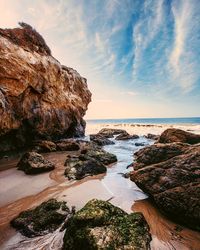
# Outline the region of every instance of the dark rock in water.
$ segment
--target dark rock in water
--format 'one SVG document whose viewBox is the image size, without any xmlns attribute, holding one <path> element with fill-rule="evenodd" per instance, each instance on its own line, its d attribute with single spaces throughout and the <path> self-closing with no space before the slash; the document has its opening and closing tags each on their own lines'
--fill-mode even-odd
<svg viewBox="0 0 200 250">
<path fill-rule="evenodd" d="M 49 161 L 45 159 L 44 158 L 43 156 L 33 151 L 32 151 L 24 154 L 17 165 L 17 167 L 18 169 L 23 171 L 27 174 L 37 174 L 50 171 L 54 169 L 55 167 L 55 165 Z"/>
<path fill-rule="evenodd" d="M 111 138 L 115 135 L 128 133 L 124 130 L 122 129 L 114 129 L 108 128 L 105 128 L 101 129 L 98 133 L 98 134 L 103 136 L 104 137 Z"/>
<path fill-rule="evenodd" d="M 151 238 L 148 225 L 145 220 L 141 213 L 134 213 L 128 214 L 119 208 L 114 206 L 108 202 L 94 199 L 89 201 L 86 205 L 67 221 L 66 226 L 66 230 L 65 235 L 63 241 L 63 250 L 76 250 L 85 249 L 89 250 L 124 249 L 130 249 L 141 250 L 150 249 L 150 244 Z"/>
<path fill-rule="evenodd" d="M 35 208 L 33 209 L 21 212 L 18 216 L 11 221 L 11 225 L 18 230 L 22 234 L 27 237 L 33 237 L 50 233 L 54 231 L 64 222 L 66 218 L 70 213 L 70 211 L 65 202 L 59 202 L 54 199 L 50 199 L 49 201 L 44 202 Z"/>
<path fill-rule="evenodd" d="M 105 173 L 107 170 L 105 166 L 106 165 L 113 163 L 117 161 L 117 159 L 115 155 L 107 152 L 96 145 L 96 144 L 92 143 L 88 144 L 86 148 L 81 151 L 83 153 L 78 156 L 73 156 L 75 157 L 68 156 L 65 162 L 65 166 L 67 166 L 66 170 L 65 171 L 65 175 L 70 179 L 80 179 L 85 177 L 89 175 L 95 175 L 103 173 Z"/>
<path fill-rule="evenodd" d="M 115 139 L 118 140 L 128 140 L 133 139 L 137 139 L 140 137 L 137 135 L 131 135 L 126 132 L 124 133 L 122 133 L 118 135 Z"/>
<path fill-rule="evenodd" d="M 72 157 L 73 158 L 68 158 L 65 163 L 65 166 L 67 166 L 65 171 L 65 175 L 69 178 L 67 179 L 75 179 L 79 180 L 89 175 L 91 176 L 104 173 L 108 170 L 107 169 L 104 164 L 94 159 L 88 159 Z"/>
<path fill-rule="evenodd" d="M 137 142 L 136 144 L 135 142 L 135 146 L 139 147 L 140 146 L 144 146 L 146 144 Z"/>
<path fill-rule="evenodd" d="M 155 134 L 148 133 L 148 134 L 144 136 L 148 139 L 154 140 L 158 140 L 159 139 L 159 135 L 155 135 Z"/>
<path fill-rule="evenodd" d="M 164 144 L 159 143 L 143 148 L 136 152 L 134 154 L 135 159 L 134 168 L 136 170 L 145 166 L 157 163 L 164 161 L 173 157 L 182 154 L 187 148 L 188 150 L 188 146 L 187 144 L 179 143 L 172 143 Z"/>
<path fill-rule="evenodd" d="M 57 150 L 64 151 L 76 151 L 80 149 L 80 147 L 79 143 L 75 141 L 72 139 L 64 139 L 66 140 L 62 140 L 56 143 L 57 146 Z"/>
<path fill-rule="evenodd" d="M 140 188 L 151 196 L 158 207 L 174 220 L 191 228 L 196 230 L 200 230 L 200 144 L 194 145 L 190 145 L 181 143 L 161 144 L 159 143 L 137 152 L 136 161 L 134 168 L 139 170 L 131 172 L 131 180 L 135 182 Z"/>
<path fill-rule="evenodd" d="M 158 141 L 158 142 L 163 143 L 179 142 L 191 144 L 195 144 L 200 143 L 200 135 L 199 135 L 192 133 L 184 131 L 179 129 L 172 128 L 164 131 L 161 135 Z"/>
<path fill-rule="evenodd" d="M 96 143 L 100 146 L 109 145 L 115 144 L 115 143 L 107 138 L 100 134 L 91 134 L 90 136 L 90 140 Z"/>
<path fill-rule="evenodd" d="M 89 149 L 85 155 L 87 157 L 92 158 L 106 165 L 108 165 L 117 161 L 117 159 L 116 155 L 113 154 L 105 151 L 106 150 L 100 149 L 90 149 L 90 151 Z"/>
<path fill-rule="evenodd" d="M 84 136 L 85 122 L 83 119 L 88 105 L 91 100 L 91 94 L 87 86 L 87 80 L 79 75 L 74 69 L 63 66 L 52 56 L 49 49 L 44 40 L 30 25 L 22 24 L 22 27 L 13 29 L 0 29 L 0 151 L 4 152 L 29 147 L 36 140 L 57 140 L 64 137 Z"/>
<path fill-rule="evenodd" d="M 57 146 L 56 145 L 55 143 L 51 141 L 44 140 L 42 141 L 38 141 L 34 142 L 34 151 L 41 152 L 51 152 L 56 151 Z"/>
</svg>

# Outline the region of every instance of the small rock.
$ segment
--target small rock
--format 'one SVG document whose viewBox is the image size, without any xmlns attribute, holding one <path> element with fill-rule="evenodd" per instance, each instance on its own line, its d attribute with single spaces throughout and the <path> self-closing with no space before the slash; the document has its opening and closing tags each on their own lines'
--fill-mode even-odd
<svg viewBox="0 0 200 250">
<path fill-rule="evenodd" d="M 145 135 L 145 138 L 153 140 L 158 140 L 159 136 L 160 135 L 154 135 L 156 134 L 147 133 L 149 134 Z"/>
<path fill-rule="evenodd" d="M 144 146 L 146 144 L 137 142 L 136 141 L 135 146 L 139 147 L 140 146 Z"/>
</svg>

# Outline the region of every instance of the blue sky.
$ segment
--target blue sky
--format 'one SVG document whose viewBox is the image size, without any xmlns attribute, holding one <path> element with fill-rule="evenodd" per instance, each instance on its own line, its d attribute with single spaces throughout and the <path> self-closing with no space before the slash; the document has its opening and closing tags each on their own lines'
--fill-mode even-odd
<svg viewBox="0 0 200 250">
<path fill-rule="evenodd" d="M 16 27 L 19 20 L 29 23 L 43 35 L 53 54 L 61 63 L 74 68 L 82 75 L 87 78 L 89 87 L 93 95 L 86 118 L 123 118 L 146 117 L 175 117 L 200 116 L 199 107 L 200 103 L 200 0 L 79 0 L 37 0 L 33 1 L 25 0 L 0 0 L 0 27 Z"/>
</svg>

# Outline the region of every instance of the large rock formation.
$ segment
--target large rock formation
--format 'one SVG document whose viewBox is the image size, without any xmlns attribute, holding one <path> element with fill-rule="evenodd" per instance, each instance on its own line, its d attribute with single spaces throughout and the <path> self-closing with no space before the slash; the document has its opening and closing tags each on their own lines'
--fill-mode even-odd
<svg viewBox="0 0 200 250">
<path fill-rule="evenodd" d="M 8 29 L 0 29 L 0 129 L 0 151 L 7 151 L 26 146 L 32 141 L 36 139 L 58 139 L 62 137 L 82 136 L 84 134 L 85 124 L 83 117 L 87 109 L 88 104 L 91 100 L 91 94 L 87 87 L 86 79 L 80 76 L 74 69 L 63 66 L 52 56 L 50 50 L 41 36 L 34 30 L 29 25 L 21 24 L 22 28 Z"/>
<path fill-rule="evenodd" d="M 192 228 L 200 231 L 200 144 L 191 145 L 189 144 L 177 142 L 164 144 L 159 143 L 140 150 L 135 155 L 136 157 L 133 166 L 135 170 L 131 174 L 131 180 L 135 182 L 141 189 L 149 194 L 153 199 L 159 208 L 160 208 L 169 216 L 175 220 Z M 174 134 L 172 138 L 176 141 L 181 131 L 177 130 L 178 135 Z M 190 138 L 196 138 L 197 136 L 191 133 Z M 193 139 L 190 143 L 194 143 Z M 162 133 L 166 135 L 166 132 Z"/>
</svg>

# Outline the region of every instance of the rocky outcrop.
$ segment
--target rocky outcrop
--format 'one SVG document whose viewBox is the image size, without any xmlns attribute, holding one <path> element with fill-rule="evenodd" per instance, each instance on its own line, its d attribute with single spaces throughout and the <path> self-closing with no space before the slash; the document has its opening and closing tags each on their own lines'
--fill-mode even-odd
<svg viewBox="0 0 200 250">
<path fill-rule="evenodd" d="M 134 154 L 135 159 L 134 168 L 136 170 L 141 168 L 145 166 L 157 163 L 162 162 L 180 154 L 184 153 L 187 148 L 188 150 L 188 146 L 187 144 L 179 143 L 173 143 L 163 144 L 160 143 L 145 147 L 138 151 Z"/>
<path fill-rule="evenodd" d="M 80 76 L 74 69 L 63 66 L 52 56 L 50 50 L 41 36 L 28 25 L 22 24 L 22 28 L 10 29 L 0 29 L 0 129 L 0 151 L 14 150 L 17 148 L 25 147 L 33 141 L 38 139 L 47 140 L 57 139 L 65 137 L 84 136 L 85 124 L 83 117 L 87 109 L 88 104 L 91 100 L 91 94 L 87 87 L 86 79 Z"/>
<path fill-rule="evenodd" d="M 45 159 L 44 158 L 43 156 L 33 151 L 32 152 L 28 152 L 24 154 L 17 165 L 18 170 L 22 170 L 23 171 L 27 174 L 37 174 L 50 171 L 54 169 L 55 167 L 55 165 L 49 161 Z"/>
<path fill-rule="evenodd" d="M 192 145 L 174 142 L 165 144 L 159 143 L 140 150 L 135 153 L 135 162 L 133 166 L 135 170 L 131 174 L 131 180 L 133 181 L 154 200 L 158 207 L 162 209 L 168 216 L 180 223 L 184 224 L 193 229 L 200 230 L 200 155 L 200 144 Z M 177 137 L 174 133 L 173 139 L 176 141 L 179 136 L 179 130 Z M 196 136 L 192 136 L 193 139 Z"/>
<path fill-rule="evenodd" d="M 44 202 L 35 208 L 33 209 L 21 212 L 18 216 L 11 221 L 11 225 L 18 230 L 19 230 L 19 232 L 27 237 L 33 237 L 50 233 L 57 229 L 64 221 L 66 218 L 70 213 L 70 211 L 65 202 L 59 202 L 54 199 L 52 199 L 45 202 Z"/>
<path fill-rule="evenodd" d="M 164 131 L 161 135 L 158 141 L 158 142 L 163 143 L 180 142 L 184 143 L 193 144 L 200 143 L 200 135 L 199 135 L 192 133 L 184 131 L 179 129 L 172 128 Z"/>
<path fill-rule="evenodd" d="M 150 249 L 150 244 L 151 238 L 148 225 L 145 220 L 141 213 L 134 213 L 128 214 L 119 208 L 114 206 L 108 202 L 94 199 L 94 200 L 89 201 L 86 205 L 67 221 L 66 226 L 66 230 L 64 238 L 63 249 L 72 250 L 77 250 L 84 249 L 91 250 L 122 249 L 130 249 L 141 250 Z"/>
</svg>

